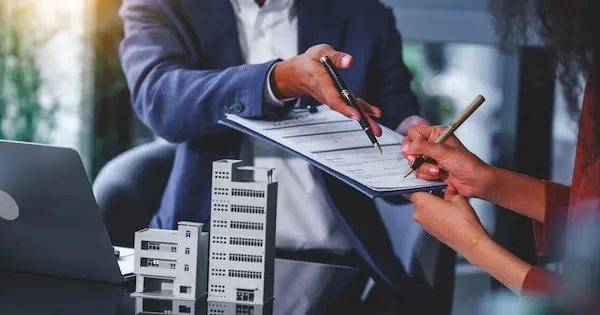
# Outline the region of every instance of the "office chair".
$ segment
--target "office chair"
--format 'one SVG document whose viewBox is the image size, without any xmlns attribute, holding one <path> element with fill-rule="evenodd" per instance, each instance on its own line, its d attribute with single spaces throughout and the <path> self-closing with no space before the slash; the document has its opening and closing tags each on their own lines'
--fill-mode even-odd
<svg viewBox="0 0 600 315">
<path fill-rule="evenodd" d="M 132 248 L 134 244 L 134 232 L 146 228 L 152 217 L 158 209 L 172 168 L 175 152 L 175 145 L 159 141 L 155 141 L 135 147 L 119 155 L 104 166 L 95 180 L 93 186 L 93 191 L 113 245 Z"/>
</svg>

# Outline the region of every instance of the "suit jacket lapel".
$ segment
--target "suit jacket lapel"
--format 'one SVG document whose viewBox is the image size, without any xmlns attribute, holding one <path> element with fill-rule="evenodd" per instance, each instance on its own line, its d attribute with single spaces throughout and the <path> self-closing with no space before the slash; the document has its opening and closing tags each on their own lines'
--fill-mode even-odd
<svg viewBox="0 0 600 315">
<path fill-rule="evenodd" d="M 346 36 L 347 20 L 345 16 L 340 12 L 336 12 L 337 9 L 334 5 L 335 0 L 296 0 L 296 5 L 298 12 L 298 49 L 300 54 L 305 52 L 309 48 L 315 45 L 322 44 L 328 44 L 337 50 L 342 50 Z M 314 98 L 307 96 L 300 97 L 300 106 L 317 105 L 317 102 Z"/>
<path fill-rule="evenodd" d="M 244 63 L 244 61 L 239 42 L 236 18 L 232 5 L 229 0 L 182 0 L 182 6 L 183 14 L 187 15 L 188 19 L 200 42 L 202 52 L 211 66 L 218 68 L 223 68 Z"/>
<path fill-rule="evenodd" d="M 299 53 L 302 53 L 312 46 L 319 44 L 328 44 L 337 49 L 341 49 L 346 35 L 347 21 L 342 12 L 336 12 L 340 9 L 334 6 L 335 1 L 329 0 L 297 0 L 296 4 L 298 12 L 298 45 Z"/>
</svg>

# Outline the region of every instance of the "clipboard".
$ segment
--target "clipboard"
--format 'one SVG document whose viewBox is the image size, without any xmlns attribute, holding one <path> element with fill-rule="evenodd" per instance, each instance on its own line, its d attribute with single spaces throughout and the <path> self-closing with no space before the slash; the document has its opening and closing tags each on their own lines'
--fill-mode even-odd
<svg viewBox="0 0 600 315">
<path fill-rule="evenodd" d="M 331 168 L 324 165 L 307 156 L 296 151 L 278 142 L 248 128 L 236 122 L 226 119 L 222 119 L 217 123 L 252 137 L 266 141 L 274 146 L 302 159 L 326 173 L 336 178 L 372 199 L 379 198 L 393 197 L 418 192 L 431 192 L 446 189 L 446 184 L 433 182 L 431 186 L 405 189 L 398 190 L 378 191 L 360 183 L 355 180 L 348 177 Z"/>
</svg>

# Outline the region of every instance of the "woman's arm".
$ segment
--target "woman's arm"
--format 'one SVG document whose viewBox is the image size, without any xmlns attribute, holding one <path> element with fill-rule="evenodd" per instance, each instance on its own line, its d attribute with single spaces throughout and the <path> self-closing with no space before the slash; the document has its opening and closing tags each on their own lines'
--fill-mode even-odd
<svg viewBox="0 0 600 315">
<path fill-rule="evenodd" d="M 514 211 L 530 218 L 538 222 L 544 223 L 546 209 L 545 186 L 544 182 L 531 177 L 498 168 L 488 167 L 488 175 L 484 177 L 485 184 L 481 185 L 484 187 L 477 197 L 487 200 L 497 205 Z"/>
<path fill-rule="evenodd" d="M 516 293 L 520 293 L 529 272 L 532 266 L 513 255 L 493 241 L 481 224 L 474 210 L 463 196 L 455 195 L 447 192 L 444 200 L 428 193 L 413 193 L 409 198 L 415 205 L 414 218 L 425 230 L 445 244 L 462 254 L 473 264 L 481 268 Z"/>
<path fill-rule="evenodd" d="M 532 268 L 532 266 L 514 255 L 498 244 L 492 238 L 485 238 L 472 248 L 462 253 L 466 259 L 474 265 L 482 269 L 511 290 L 518 296 L 521 292 L 528 274 Z"/>
<path fill-rule="evenodd" d="M 435 161 L 435 163 L 424 163 L 415 173 L 417 177 L 427 180 L 443 180 L 451 191 L 455 191 L 464 196 L 484 199 L 543 223 L 545 218 L 546 205 L 545 196 L 545 185 L 542 181 L 523 175 L 490 166 L 466 149 L 456 137 L 451 137 L 443 144 L 436 144 L 432 142 L 438 135 L 444 131 L 445 127 L 420 127 L 409 130 L 408 136 L 404 139 L 403 152 L 411 164 L 417 155 L 423 155 Z"/>
</svg>

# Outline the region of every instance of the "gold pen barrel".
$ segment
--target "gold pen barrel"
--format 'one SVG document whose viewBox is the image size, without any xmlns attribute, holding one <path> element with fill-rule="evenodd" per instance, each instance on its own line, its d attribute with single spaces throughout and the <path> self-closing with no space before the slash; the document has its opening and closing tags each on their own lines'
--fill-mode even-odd
<svg viewBox="0 0 600 315">
<path fill-rule="evenodd" d="M 464 121 L 471 115 L 485 102 L 485 98 L 481 95 L 478 95 L 464 111 L 460 113 L 460 115 L 453 120 L 439 137 L 435 141 L 435 143 L 442 143 L 455 132 Z"/>
<path fill-rule="evenodd" d="M 454 134 L 454 133 L 464 121 L 470 117 L 485 101 L 485 99 L 482 95 L 478 95 L 464 111 L 459 114 L 447 127 L 434 142 L 438 144 L 442 143 L 447 140 L 447 138 Z M 405 175 L 404 178 L 407 178 L 415 170 L 419 167 L 425 162 L 425 158 L 423 156 L 419 156 L 411 166 L 410 166 Z"/>
</svg>

